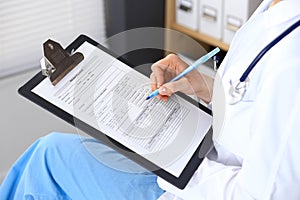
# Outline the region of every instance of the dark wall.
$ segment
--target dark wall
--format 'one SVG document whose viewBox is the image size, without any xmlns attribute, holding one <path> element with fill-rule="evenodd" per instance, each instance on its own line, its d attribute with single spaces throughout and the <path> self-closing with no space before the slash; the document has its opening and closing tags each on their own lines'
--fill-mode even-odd
<svg viewBox="0 0 300 200">
<path fill-rule="evenodd" d="M 105 0 L 105 8 L 106 14 L 105 12 L 106 21 L 107 37 L 111 37 L 111 36 L 123 31 L 134 28 L 145 27 L 164 27 L 164 8 L 165 10 L 164 0 Z"/>
<path fill-rule="evenodd" d="M 131 29 L 145 27 L 164 27 L 165 4 L 164 0 L 105 0 L 105 5 L 106 29 L 107 37 L 109 38 L 121 32 Z M 150 49 L 142 48 L 137 50 L 131 51 L 121 56 L 126 58 L 132 67 L 140 66 L 145 64 L 148 65 L 160 59 L 164 56 L 164 51 L 160 49 Z M 126 49 L 128 45 L 128 39 L 125 37 L 122 41 L 117 43 L 109 44 L 109 47 L 112 51 L 120 49 L 118 48 Z M 145 74 L 150 73 L 146 69 Z M 164 35 L 160 36 L 164 38 Z"/>
</svg>

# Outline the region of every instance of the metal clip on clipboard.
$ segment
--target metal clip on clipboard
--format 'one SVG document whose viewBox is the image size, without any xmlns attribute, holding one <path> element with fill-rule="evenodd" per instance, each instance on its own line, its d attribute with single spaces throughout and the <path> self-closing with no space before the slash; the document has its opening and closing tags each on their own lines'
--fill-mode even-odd
<svg viewBox="0 0 300 200">
<path fill-rule="evenodd" d="M 84 59 L 83 53 L 77 52 L 73 54 L 72 55 L 65 51 L 60 44 L 50 39 L 43 44 L 44 56 L 44 57 L 41 61 L 42 74 L 48 77 L 51 81 L 54 86 L 66 75 Z"/>
</svg>

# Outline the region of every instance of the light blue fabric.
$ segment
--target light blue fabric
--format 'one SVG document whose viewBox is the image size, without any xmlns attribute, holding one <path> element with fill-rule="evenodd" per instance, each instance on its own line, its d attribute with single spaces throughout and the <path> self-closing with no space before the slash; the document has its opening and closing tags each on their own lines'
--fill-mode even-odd
<svg viewBox="0 0 300 200">
<path fill-rule="evenodd" d="M 38 140 L 24 153 L 12 167 L 9 173 L 0 188 L 0 200 L 19 199 L 74 199 L 87 200 L 92 199 L 103 200 L 120 200 L 124 199 L 129 200 L 149 200 L 156 199 L 164 192 L 157 184 L 157 176 L 149 172 L 141 171 L 141 173 L 133 173 L 120 171 L 105 165 L 88 152 L 86 146 L 82 143 L 93 143 L 93 149 L 101 149 L 99 152 L 115 155 L 116 161 L 122 160 L 130 166 L 129 168 L 135 167 L 135 164 L 114 151 L 106 147 L 92 139 L 82 139 L 79 135 L 69 134 L 53 133 Z"/>
</svg>

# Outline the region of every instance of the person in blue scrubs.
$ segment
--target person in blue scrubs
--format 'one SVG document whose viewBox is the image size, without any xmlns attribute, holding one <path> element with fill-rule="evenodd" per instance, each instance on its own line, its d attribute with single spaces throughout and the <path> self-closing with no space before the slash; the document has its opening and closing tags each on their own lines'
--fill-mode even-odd
<svg viewBox="0 0 300 200">
<path fill-rule="evenodd" d="M 118 153 L 95 140 L 90 138 L 84 138 L 80 135 L 74 134 L 52 133 L 39 139 L 16 161 L 0 188 L 0 200 L 21 199 L 81 199 L 105 199 L 120 200 L 125 199 L 130 200 L 143 199 L 152 200 L 157 199 L 164 191 L 157 186 L 157 176 L 143 169 L 139 166 Z M 95 155 L 90 153 L 87 146 L 93 147 L 93 152 L 99 150 L 102 155 L 114 155 L 113 159 L 117 162 L 127 166 L 123 167 L 128 169 L 122 171 L 115 167 L 107 166 L 97 159 Z"/>
</svg>

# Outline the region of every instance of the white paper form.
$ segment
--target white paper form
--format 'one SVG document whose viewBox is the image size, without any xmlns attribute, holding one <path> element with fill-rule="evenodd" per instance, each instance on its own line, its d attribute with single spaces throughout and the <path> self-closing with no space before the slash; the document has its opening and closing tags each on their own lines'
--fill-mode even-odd
<svg viewBox="0 0 300 200">
<path fill-rule="evenodd" d="M 33 92 L 72 115 L 91 126 L 99 130 L 128 148 L 144 157 L 153 163 L 177 177 L 179 176 L 202 140 L 211 125 L 211 116 L 204 112 L 196 108 L 190 103 L 176 95 L 173 95 L 168 102 L 160 101 L 155 98 L 147 101 L 145 99 L 151 93 L 150 86 L 150 80 L 146 77 L 110 55 L 86 42 L 79 47 L 78 51 L 84 54 L 84 60 L 55 86 L 51 84 L 49 79 L 45 79 L 33 89 Z"/>
</svg>

